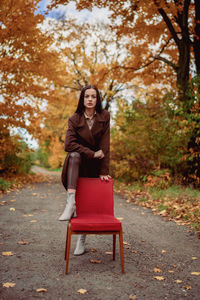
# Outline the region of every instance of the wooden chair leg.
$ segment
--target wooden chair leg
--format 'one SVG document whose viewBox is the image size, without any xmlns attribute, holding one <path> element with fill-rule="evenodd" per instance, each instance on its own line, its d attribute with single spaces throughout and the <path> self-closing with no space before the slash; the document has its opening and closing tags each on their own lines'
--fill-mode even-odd
<svg viewBox="0 0 200 300">
<path fill-rule="evenodd" d="M 68 226 L 67 228 L 66 238 L 65 247 L 65 254 L 64 258 L 66 261 L 67 251 L 67 245 L 68 231 Z"/>
<path fill-rule="evenodd" d="M 115 260 L 116 246 L 116 234 L 113 234 L 113 260 Z"/>
<path fill-rule="evenodd" d="M 120 249 L 121 264 L 121 270 L 123 274 L 125 273 L 124 268 L 124 261 L 123 246 L 123 234 L 122 229 L 121 227 L 119 235 Z"/>
<path fill-rule="evenodd" d="M 68 270 L 69 260 L 70 253 L 71 239 L 71 223 L 68 224 L 67 233 L 66 248 L 66 267 L 65 274 L 68 274 Z"/>
</svg>

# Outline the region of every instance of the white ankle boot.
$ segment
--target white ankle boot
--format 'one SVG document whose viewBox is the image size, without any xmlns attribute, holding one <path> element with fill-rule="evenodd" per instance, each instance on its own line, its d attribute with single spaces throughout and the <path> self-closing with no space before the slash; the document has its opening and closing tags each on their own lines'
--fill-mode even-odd
<svg viewBox="0 0 200 300">
<path fill-rule="evenodd" d="M 75 251 L 74 250 L 74 255 L 80 255 L 84 253 L 85 251 L 85 243 L 86 235 L 80 235 L 78 238 Z"/>
<path fill-rule="evenodd" d="M 63 213 L 62 214 L 59 219 L 59 221 L 68 221 L 70 220 L 72 216 L 76 217 L 76 213 L 75 196 L 75 192 L 68 192 L 67 195 L 67 203 Z"/>
</svg>

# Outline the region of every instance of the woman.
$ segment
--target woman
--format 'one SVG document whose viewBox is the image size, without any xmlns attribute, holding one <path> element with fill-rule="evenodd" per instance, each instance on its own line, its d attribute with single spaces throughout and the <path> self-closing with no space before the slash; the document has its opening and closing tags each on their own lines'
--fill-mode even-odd
<svg viewBox="0 0 200 300">
<path fill-rule="evenodd" d="M 74 216 L 76 216 L 75 195 L 78 177 L 88 177 L 95 178 L 100 177 L 101 180 L 109 180 L 109 159 L 110 137 L 110 115 L 108 111 L 102 109 L 100 93 L 94 85 L 88 85 L 83 88 L 81 92 L 76 112 L 69 118 L 68 127 L 65 140 L 65 149 L 68 153 L 64 163 L 62 174 L 62 182 L 67 191 L 67 203 L 64 211 L 59 220 L 62 221 L 69 220 Z M 80 235 L 77 241 L 76 249 L 73 254 L 78 255 L 83 254 L 85 250 L 85 235 Z"/>
</svg>

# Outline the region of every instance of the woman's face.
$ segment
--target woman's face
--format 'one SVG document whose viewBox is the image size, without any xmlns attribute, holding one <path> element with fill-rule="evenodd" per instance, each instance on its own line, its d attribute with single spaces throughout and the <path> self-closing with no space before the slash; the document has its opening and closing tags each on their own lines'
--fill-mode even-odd
<svg viewBox="0 0 200 300">
<path fill-rule="evenodd" d="M 85 108 L 90 109 L 95 109 L 95 108 L 97 101 L 97 94 L 96 90 L 91 88 L 92 89 L 88 89 L 85 91 L 84 98 L 84 104 Z"/>
</svg>

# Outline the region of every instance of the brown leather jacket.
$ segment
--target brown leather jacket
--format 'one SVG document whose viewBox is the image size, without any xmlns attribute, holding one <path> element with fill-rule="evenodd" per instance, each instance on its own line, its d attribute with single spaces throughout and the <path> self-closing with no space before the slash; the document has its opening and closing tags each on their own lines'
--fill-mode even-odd
<svg viewBox="0 0 200 300">
<path fill-rule="evenodd" d="M 81 163 L 79 173 L 79 177 L 97 177 L 100 175 L 108 175 L 109 173 L 110 132 L 110 113 L 106 110 L 104 110 L 100 113 L 96 113 L 95 120 L 92 129 L 90 130 L 86 122 L 84 114 L 78 114 L 76 113 L 69 118 L 68 125 L 68 129 L 66 134 L 65 143 L 65 152 L 77 152 L 81 154 Z M 63 165 L 62 178 L 62 183 L 67 190 L 67 176 L 68 154 Z M 94 158 L 94 153 L 101 149 L 105 156 L 103 159 L 98 159 Z"/>
</svg>

